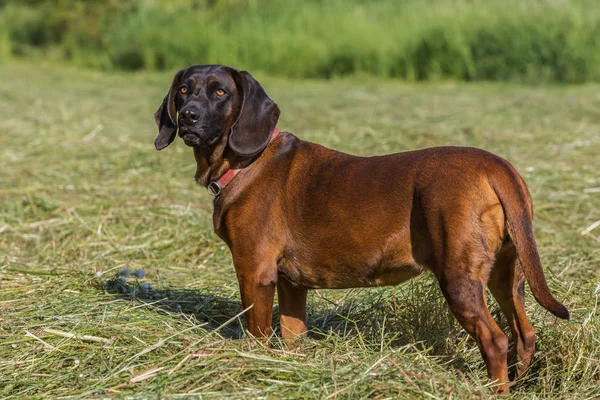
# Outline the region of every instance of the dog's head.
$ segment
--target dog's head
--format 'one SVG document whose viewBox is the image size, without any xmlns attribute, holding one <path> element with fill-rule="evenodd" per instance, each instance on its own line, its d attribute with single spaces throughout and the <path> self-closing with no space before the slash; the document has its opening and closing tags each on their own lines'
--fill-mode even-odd
<svg viewBox="0 0 600 400">
<path fill-rule="evenodd" d="M 228 135 L 227 141 L 230 148 L 239 156 L 254 156 L 265 148 L 276 125 L 279 117 L 279 108 L 266 94 L 263 88 L 248 72 L 221 65 L 198 65 L 181 70 L 176 73 L 169 91 L 155 114 L 155 120 L 159 128 L 159 133 L 155 141 L 156 150 L 161 150 L 169 145 L 175 138 L 177 131 L 188 146 L 199 148 L 209 153 L 224 135 Z"/>
</svg>

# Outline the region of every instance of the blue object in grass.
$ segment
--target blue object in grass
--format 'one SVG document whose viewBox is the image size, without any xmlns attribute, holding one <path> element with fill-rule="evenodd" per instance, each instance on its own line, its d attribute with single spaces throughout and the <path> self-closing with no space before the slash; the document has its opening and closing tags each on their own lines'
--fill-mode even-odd
<svg viewBox="0 0 600 400">
<path fill-rule="evenodd" d="M 131 274 L 131 272 L 130 268 L 125 268 L 119 272 L 120 277 L 129 278 Z"/>
<path fill-rule="evenodd" d="M 136 277 L 134 278 L 140 279 L 144 278 L 146 274 L 144 270 L 140 269 L 136 269 L 133 274 Z"/>
<path fill-rule="evenodd" d="M 141 292 L 146 298 L 151 299 L 152 299 L 152 294 L 151 292 L 152 288 L 150 283 L 144 282 L 145 283 L 140 283 L 139 286 Z"/>
<path fill-rule="evenodd" d="M 149 292 L 151 289 L 151 284 L 146 282 L 139 284 L 140 289 L 145 292 Z"/>
</svg>

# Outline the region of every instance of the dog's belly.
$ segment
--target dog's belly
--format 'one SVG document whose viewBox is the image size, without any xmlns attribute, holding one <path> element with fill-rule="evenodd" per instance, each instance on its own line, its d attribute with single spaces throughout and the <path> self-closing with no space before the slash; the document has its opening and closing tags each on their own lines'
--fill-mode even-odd
<svg viewBox="0 0 600 400">
<path fill-rule="evenodd" d="M 278 272 L 283 275 L 293 283 L 299 286 L 314 289 L 338 289 L 362 287 L 387 286 L 395 285 L 410 279 L 422 273 L 424 269 L 409 257 L 375 257 L 369 261 L 366 257 L 363 261 L 342 259 L 337 260 L 309 259 L 290 254 L 279 259 Z"/>
<path fill-rule="evenodd" d="M 371 280 L 372 284 L 371 286 L 383 286 L 396 285 L 412 278 L 422 273 L 424 268 L 416 264 L 404 264 L 404 265 L 388 268 L 378 272 Z"/>
</svg>

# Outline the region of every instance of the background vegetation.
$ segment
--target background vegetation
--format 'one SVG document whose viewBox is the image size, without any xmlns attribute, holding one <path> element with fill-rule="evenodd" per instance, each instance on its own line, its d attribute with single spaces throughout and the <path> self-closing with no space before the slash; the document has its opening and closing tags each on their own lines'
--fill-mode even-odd
<svg viewBox="0 0 600 400">
<path fill-rule="evenodd" d="M 0 56 L 39 57 L 66 60 L 74 64 L 104 69 L 149 70 L 177 69 L 184 65 L 210 63 L 230 64 L 252 71 L 290 77 L 328 78 L 343 75 L 362 74 L 403 79 L 409 81 L 446 79 L 459 80 L 512 80 L 532 82 L 579 82 L 600 80 L 600 3 L 595 0 L 328 0 L 182 0 L 170 1 L 148 0 L 4 0 L 0 9 Z"/>
</svg>

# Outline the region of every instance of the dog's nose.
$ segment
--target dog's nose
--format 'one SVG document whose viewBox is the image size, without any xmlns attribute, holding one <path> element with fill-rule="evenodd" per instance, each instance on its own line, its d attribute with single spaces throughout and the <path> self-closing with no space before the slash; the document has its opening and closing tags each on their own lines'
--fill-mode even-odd
<svg viewBox="0 0 600 400">
<path fill-rule="evenodd" d="M 189 125 L 194 124 L 198 121 L 199 117 L 197 113 L 191 110 L 187 110 L 180 113 L 180 121 L 185 125 Z"/>
</svg>

